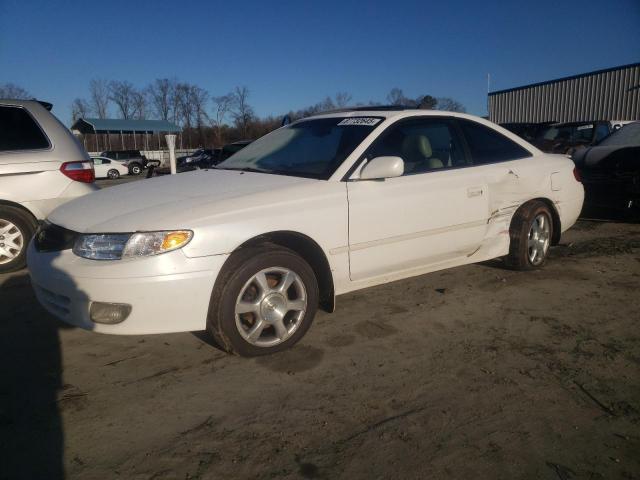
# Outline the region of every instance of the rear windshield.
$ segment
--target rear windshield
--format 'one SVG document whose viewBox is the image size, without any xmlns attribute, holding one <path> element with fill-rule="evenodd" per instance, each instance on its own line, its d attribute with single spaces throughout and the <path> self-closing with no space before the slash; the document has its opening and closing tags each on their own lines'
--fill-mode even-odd
<svg viewBox="0 0 640 480">
<path fill-rule="evenodd" d="M 27 150 L 46 149 L 50 147 L 48 140 L 39 126 L 27 111 L 23 107 L 9 106 L 0 106 L 0 151 L 12 151 Z"/>
<path fill-rule="evenodd" d="M 242 170 L 323 179 L 328 179 L 349 155 L 373 130 L 383 118 L 377 117 L 334 117 L 318 119 L 305 120 L 281 128 L 253 142 L 220 164 L 218 168 L 234 170 Z"/>
</svg>

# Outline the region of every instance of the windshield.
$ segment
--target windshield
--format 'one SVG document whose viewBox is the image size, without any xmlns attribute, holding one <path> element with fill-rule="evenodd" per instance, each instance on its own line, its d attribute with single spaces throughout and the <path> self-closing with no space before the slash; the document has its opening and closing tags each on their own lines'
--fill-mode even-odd
<svg viewBox="0 0 640 480">
<path fill-rule="evenodd" d="M 636 123 L 631 123 L 624 126 L 609 136 L 602 140 L 599 144 L 601 146 L 640 146 L 640 122 L 634 122 Z"/>
<path fill-rule="evenodd" d="M 217 168 L 256 171 L 321 179 L 328 179 L 349 155 L 375 127 L 383 119 L 378 117 L 334 117 L 302 121 L 281 128 L 257 140 L 219 164 Z"/>
</svg>

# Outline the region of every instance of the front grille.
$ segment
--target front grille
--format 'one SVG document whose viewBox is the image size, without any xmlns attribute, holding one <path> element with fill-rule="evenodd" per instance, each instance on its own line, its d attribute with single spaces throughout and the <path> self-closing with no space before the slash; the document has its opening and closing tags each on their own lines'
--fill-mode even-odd
<svg viewBox="0 0 640 480">
<path fill-rule="evenodd" d="M 80 233 L 78 233 L 50 223 L 44 223 L 36 232 L 34 240 L 34 244 L 37 251 L 44 252 L 53 252 L 71 249 Z"/>
<path fill-rule="evenodd" d="M 40 298 L 45 306 L 58 315 L 62 317 L 66 317 L 69 315 L 71 302 L 70 298 L 64 295 L 58 294 L 42 287 L 38 285 L 34 285 L 40 294 Z"/>
</svg>

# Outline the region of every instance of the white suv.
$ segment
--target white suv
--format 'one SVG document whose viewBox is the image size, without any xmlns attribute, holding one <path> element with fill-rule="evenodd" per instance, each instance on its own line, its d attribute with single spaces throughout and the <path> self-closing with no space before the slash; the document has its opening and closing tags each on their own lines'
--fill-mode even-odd
<svg viewBox="0 0 640 480">
<path fill-rule="evenodd" d="M 93 166 L 86 152 L 67 128 L 50 111 L 51 105 L 44 102 L 0 99 L 0 273 L 23 268 L 26 260 L 26 246 L 36 230 L 39 221 L 43 220 L 53 209 L 71 199 L 95 191 Z"/>
</svg>

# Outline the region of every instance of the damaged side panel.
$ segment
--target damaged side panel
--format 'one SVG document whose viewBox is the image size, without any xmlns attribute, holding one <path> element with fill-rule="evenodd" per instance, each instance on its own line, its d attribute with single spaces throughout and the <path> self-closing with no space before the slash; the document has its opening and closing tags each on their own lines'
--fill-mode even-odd
<svg viewBox="0 0 640 480">
<path fill-rule="evenodd" d="M 544 198 L 555 202 L 552 197 L 551 180 L 549 172 L 544 169 L 534 169 L 527 166 L 511 166 L 506 169 L 504 164 L 499 172 L 493 172 L 488 180 L 489 210 L 488 226 L 486 237 L 478 253 L 482 256 L 496 257 L 506 255 L 509 250 L 509 231 L 512 218 L 517 209 L 528 201 L 538 198 Z M 533 159 L 527 159 L 529 163 Z"/>
</svg>

